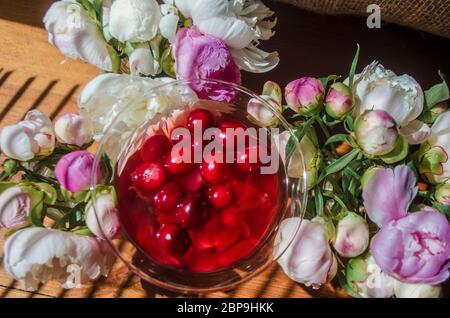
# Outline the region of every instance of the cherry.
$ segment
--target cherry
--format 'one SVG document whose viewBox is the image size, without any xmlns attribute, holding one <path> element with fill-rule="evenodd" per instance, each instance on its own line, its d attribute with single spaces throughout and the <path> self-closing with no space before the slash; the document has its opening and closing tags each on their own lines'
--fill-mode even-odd
<svg viewBox="0 0 450 318">
<path fill-rule="evenodd" d="M 194 192 L 198 191 L 202 188 L 203 184 L 203 180 L 199 170 L 195 169 L 185 174 L 177 176 L 177 181 L 183 188 L 186 192 Z"/>
<path fill-rule="evenodd" d="M 164 186 L 160 191 L 156 193 L 153 199 L 153 202 L 156 208 L 165 211 L 169 211 L 175 208 L 182 195 L 182 190 L 180 186 L 175 182 L 171 182 Z"/>
<path fill-rule="evenodd" d="M 194 165 L 191 159 L 193 158 L 188 158 L 186 162 L 184 161 L 183 160 L 183 152 L 181 148 L 181 152 L 177 153 L 175 151 L 171 151 L 168 155 L 165 162 L 165 166 L 167 170 L 168 171 L 172 174 L 180 174 L 185 173 L 193 169 Z"/>
<path fill-rule="evenodd" d="M 151 137 L 146 141 L 140 151 L 141 159 L 145 162 L 149 162 L 158 160 L 169 152 L 172 146 L 170 141 L 165 135 L 159 134 Z"/>
<path fill-rule="evenodd" d="M 224 146 L 226 147 L 231 145 L 227 145 L 227 140 L 226 138 L 227 130 L 231 133 L 235 135 L 234 138 L 234 149 L 235 151 L 237 147 L 238 137 L 239 136 L 240 138 L 247 128 L 248 127 L 244 124 L 236 120 L 230 119 L 225 119 L 218 123 L 217 127 L 221 132 L 219 136 L 219 137 L 222 141 Z M 248 138 L 246 136 L 246 143 Z"/>
<path fill-rule="evenodd" d="M 238 152 L 236 162 L 236 166 L 240 171 L 247 172 L 251 172 L 257 170 L 257 169 L 260 165 L 258 147 L 247 147 L 242 151 Z"/>
<path fill-rule="evenodd" d="M 196 227 L 200 225 L 205 221 L 208 216 L 208 209 L 203 199 L 200 195 L 188 195 L 177 205 L 175 214 L 177 221 L 182 227 L 187 228 L 192 228 Z"/>
<path fill-rule="evenodd" d="M 187 231 L 186 231 L 179 226 L 175 224 L 163 224 L 157 231 L 155 235 L 156 240 L 159 246 L 164 250 L 170 254 L 174 256 L 179 257 L 183 256 L 189 249 L 191 245 L 191 240 Z"/>
<path fill-rule="evenodd" d="M 217 183 L 227 178 L 230 174 L 231 170 L 230 165 L 224 162 L 225 159 L 223 155 L 222 162 L 218 162 L 220 157 L 220 153 L 216 157 L 212 156 L 204 160 L 200 168 L 200 172 L 204 180 L 209 183 Z"/>
<path fill-rule="evenodd" d="M 229 187 L 225 185 L 219 184 L 218 185 L 214 185 L 209 188 L 207 193 L 208 197 L 209 200 L 212 206 L 216 208 L 223 208 L 229 205 L 231 201 L 232 197 L 232 193 Z"/>
<path fill-rule="evenodd" d="M 204 109 L 195 109 L 189 114 L 186 125 L 190 132 L 194 134 L 194 129 L 195 125 L 201 125 L 201 131 L 202 133 L 208 128 L 212 127 L 214 124 L 214 119 L 212 114 L 208 111 Z"/>
<path fill-rule="evenodd" d="M 153 190 L 157 190 L 166 184 L 168 177 L 167 173 L 165 169 L 161 164 L 157 163 L 144 163 L 137 167 L 134 171 L 131 176 L 133 184 L 136 188 L 149 191 Z"/>
</svg>

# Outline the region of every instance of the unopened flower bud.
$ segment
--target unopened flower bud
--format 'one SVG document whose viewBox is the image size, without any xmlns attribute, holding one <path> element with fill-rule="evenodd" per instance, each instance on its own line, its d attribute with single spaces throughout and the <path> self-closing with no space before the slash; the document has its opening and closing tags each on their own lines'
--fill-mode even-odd
<svg viewBox="0 0 450 318">
<path fill-rule="evenodd" d="M 293 111 L 303 114 L 307 115 L 312 113 L 319 108 L 322 101 L 324 97 L 324 88 L 322 84 L 318 79 L 310 77 L 303 77 L 289 83 L 285 89 L 285 98 L 288 105 Z"/>
<path fill-rule="evenodd" d="M 352 94 L 350 88 L 346 85 L 342 83 L 338 82 L 331 85 L 331 86 L 326 97 L 325 109 L 328 114 L 335 119 L 339 119 L 346 115 L 350 111 L 352 107 Z"/>
<path fill-rule="evenodd" d="M 358 144 L 367 155 L 372 156 L 380 156 L 391 152 L 395 147 L 397 139 L 399 135 L 394 119 L 389 114 L 384 111 L 378 110 L 371 110 L 373 111 L 368 111 L 362 114 L 356 119 L 355 126 L 355 134 Z"/>
<path fill-rule="evenodd" d="M 446 205 L 450 205 L 450 183 L 446 183 L 438 186 L 435 191 L 435 199 L 441 204 Z"/>
<path fill-rule="evenodd" d="M 367 249 L 369 241 L 369 234 L 367 222 L 360 216 L 358 214 L 350 212 L 342 219 L 338 222 L 337 227 L 337 231 L 336 238 L 334 242 L 334 247 L 337 252 L 342 256 L 348 258 L 355 257 L 361 254 Z"/>
<path fill-rule="evenodd" d="M 91 125 L 87 120 L 80 115 L 73 113 L 66 113 L 57 120 L 55 124 L 55 131 L 57 139 L 62 143 L 66 144 L 75 145 L 80 147 L 91 142 L 93 134 Z"/>
</svg>

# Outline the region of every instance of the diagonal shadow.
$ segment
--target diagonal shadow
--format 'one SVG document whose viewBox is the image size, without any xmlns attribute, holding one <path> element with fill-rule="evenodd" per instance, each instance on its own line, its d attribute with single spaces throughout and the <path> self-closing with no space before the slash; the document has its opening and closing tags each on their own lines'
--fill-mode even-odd
<svg viewBox="0 0 450 318">
<path fill-rule="evenodd" d="M 7 286 L 5 286 L 5 290 L 2 291 L 2 293 L 0 293 L 0 298 L 4 298 L 8 295 L 10 291 L 14 289 L 17 283 L 17 282 L 18 281 L 14 280 Z"/>
<path fill-rule="evenodd" d="M 41 93 L 28 110 L 29 111 L 30 111 L 37 108 L 42 102 L 49 93 L 54 86 L 58 83 L 58 80 L 52 80 L 47 86 Z"/>
<path fill-rule="evenodd" d="M 36 78 L 37 77 L 31 77 L 30 79 L 29 77 L 21 87 L 11 99 L 5 107 L 0 114 L 0 120 L 3 120 L 6 115 L 12 108 L 25 92 L 33 82 Z"/>
<path fill-rule="evenodd" d="M 255 297 L 257 298 L 261 298 L 264 295 L 272 281 L 279 271 L 279 266 L 274 266 L 274 267 L 269 274 L 266 279 L 263 285 L 260 289 Z"/>
<path fill-rule="evenodd" d="M 14 71 L 9 71 L 5 73 L 4 73 L 0 79 L 0 87 L 5 83 L 3 82 L 7 82 L 5 81 L 10 77 L 13 72 Z M 2 70 L 3 72 L 3 69 Z"/>
<path fill-rule="evenodd" d="M 74 85 L 62 100 L 59 104 L 53 111 L 50 115 L 50 119 L 55 119 L 56 117 L 62 110 L 70 100 L 79 87 L 80 85 L 76 84 L 78 85 Z"/>
</svg>

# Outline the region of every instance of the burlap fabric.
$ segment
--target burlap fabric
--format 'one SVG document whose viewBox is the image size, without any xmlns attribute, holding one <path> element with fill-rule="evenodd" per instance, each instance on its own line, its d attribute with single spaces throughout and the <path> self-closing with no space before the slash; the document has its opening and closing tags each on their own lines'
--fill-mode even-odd
<svg viewBox="0 0 450 318">
<path fill-rule="evenodd" d="M 353 0 L 278 0 L 278 1 L 292 4 L 305 9 L 324 14 L 338 15 L 343 14 L 368 16 L 367 10 L 367 6 L 374 3 L 379 5 L 381 9 L 381 17 L 383 21 L 391 22 L 421 30 L 430 32 L 450 39 L 450 0 Z"/>
</svg>

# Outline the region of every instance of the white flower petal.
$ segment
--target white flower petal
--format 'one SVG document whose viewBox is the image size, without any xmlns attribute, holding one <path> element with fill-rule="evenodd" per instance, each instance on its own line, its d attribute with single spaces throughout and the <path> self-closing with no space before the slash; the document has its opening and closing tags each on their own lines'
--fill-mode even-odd
<svg viewBox="0 0 450 318">
<path fill-rule="evenodd" d="M 107 275 L 114 259 L 111 251 L 105 242 L 92 237 L 75 235 L 76 234 L 38 227 L 33 227 L 20 230 L 7 239 L 4 248 L 4 268 L 12 277 L 24 283 L 26 289 L 30 290 L 34 290 L 38 287 L 39 283 L 44 283 L 51 279 L 55 279 L 62 283 L 66 283 L 71 274 L 77 275 L 77 273 L 70 273 L 70 264 L 80 270 L 79 283 L 83 283 L 90 279 L 96 279 L 102 275 Z"/>
<path fill-rule="evenodd" d="M 250 45 L 249 47 L 240 50 L 232 49 L 231 51 L 234 60 L 240 69 L 250 72 L 256 73 L 260 73 L 267 72 L 275 68 L 278 64 L 280 60 L 278 56 L 278 52 L 268 53 L 256 47 L 257 46 Z"/>
<path fill-rule="evenodd" d="M 90 18 L 85 10 L 75 1 L 66 0 L 54 2 L 46 13 L 43 21 L 48 32 L 48 38 L 49 42 L 59 49 L 65 55 L 70 58 L 75 59 L 79 58 L 106 71 L 112 71 L 112 62 L 108 51 L 107 44 L 104 40 L 94 21 Z"/>
<path fill-rule="evenodd" d="M 112 36 L 122 42 L 126 41 L 135 42 L 141 42 L 150 40 L 157 34 L 159 24 L 161 17 L 161 13 L 158 4 L 155 0 L 115 0 L 111 7 L 109 21 L 109 30 Z"/>
<path fill-rule="evenodd" d="M 409 144 L 413 145 L 417 144 L 421 144 L 423 142 L 428 138 L 431 133 L 431 131 L 430 127 L 426 124 L 418 120 L 413 120 L 405 126 L 400 129 L 400 134 L 405 137 Z"/>
<path fill-rule="evenodd" d="M 29 137 L 25 130 L 23 126 L 17 125 L 13 125 L 5 126 L 2 131 L 0 138 L 0 143 L 1 151 L 7 156 L 13 159 L 23 161 L 31 160 L 34 156 L 32 141 Z"/>
<path fill-rule="evenodd" d="M 161 35 L 167 39 L 168 39 L 170 43 L 174 43 L 178 24 L 179 19 L 178 15 L 177 15 L 173 13 L 166 14 L 168 15 L 163 16 L 160 22 L 159 26 Z"/>
<path fill-rule="evenodd" d="M 435 286 L 424 284 L 409 284 L 401 282 L 396 280 L 394 284 L 394 291 L 396 298 L 439 298 L 442 290 L 442 286 Z"/>
<path fill-rule="evenodd" d="M 155 62 L 157 63 L 154 58 L 150 49 L 149 45 L 145 44 L 141 44 L 130 54 L 129 59 L 130 69 L 132 75 L 137 75 L 141 74 L 146 75 L 152 75 L 152 76 L 156 75 Z"/>
</svg>

